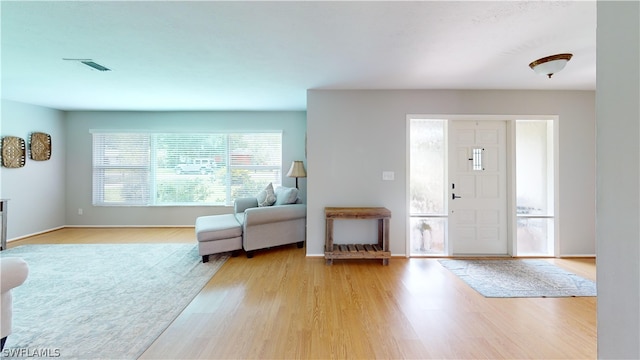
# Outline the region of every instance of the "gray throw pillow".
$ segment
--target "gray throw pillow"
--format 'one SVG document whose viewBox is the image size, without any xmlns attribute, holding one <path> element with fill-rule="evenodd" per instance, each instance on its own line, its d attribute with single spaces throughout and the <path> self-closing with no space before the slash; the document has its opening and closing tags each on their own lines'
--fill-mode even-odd
<svg viewBox="0 0 640 360">
<path fill-rule="evenodd" d="M 261 207 L 269 206 L 273 205 L 276 201 L 276 197 L 274 191 L 272 183 L 269 183 L 266 188 L 259 193 L 256 197 L 258 202 L 258 206 Z"/>
<path fill-rule="evenodd" d="M 275 191 L 276 197 L 275 205 L 279 205 L 290 204 L 296 203 L 298 196 L 298 189 L 294 188 L 283 187 L 279 186 L 281 187 L 277 187 Z"/>
</svg>

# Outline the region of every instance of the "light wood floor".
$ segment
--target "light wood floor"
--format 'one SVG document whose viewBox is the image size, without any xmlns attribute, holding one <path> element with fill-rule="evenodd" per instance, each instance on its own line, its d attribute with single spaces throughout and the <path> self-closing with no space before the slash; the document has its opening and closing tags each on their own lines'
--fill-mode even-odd
<svg viewBox="0 0 640 360">
<path fill-rule="evenodd" d="M 333 266 L 327 266 L 321 258 L 305 258 L 305 250 L 292 246 L 258 252 L 251 260 L 242 255 L 227 261 L 195 299 L 143 355 L 141 359 L 211 359 L 215 358 L 238 359 L 364 358 L 511 359 L 579 359 L 596 358 L 596 298 L 546 298 L 492 299 L 482 297 L 433 259 L 392 258 L 389 266 L 382 266 L 380 261 L 335 261 Z M 68 228 L 10 243 L 9 247 L 27 243 L 194 242 L 193 228 L 140 229 L 86 229 Z M 555 259 L 549 261 L 587 278 L 595 280 L 595 259 Z"/>
</svg>

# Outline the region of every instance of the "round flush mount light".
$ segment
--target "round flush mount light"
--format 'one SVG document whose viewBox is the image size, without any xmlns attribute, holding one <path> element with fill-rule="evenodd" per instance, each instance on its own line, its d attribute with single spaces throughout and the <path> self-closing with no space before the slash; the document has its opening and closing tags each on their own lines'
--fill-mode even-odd
<svg viewBox="0 0 640 360">
<path fill-rule="evenodd" d="M 550 78 L 556 73 L 564 68 L 573 55 L 569 53 L 564 53 L 562 54 L 558 54 L 545 57 L 534 61 L 529 64 L 529 67 L 537 73 L 546 75 Z"/>
</svg>

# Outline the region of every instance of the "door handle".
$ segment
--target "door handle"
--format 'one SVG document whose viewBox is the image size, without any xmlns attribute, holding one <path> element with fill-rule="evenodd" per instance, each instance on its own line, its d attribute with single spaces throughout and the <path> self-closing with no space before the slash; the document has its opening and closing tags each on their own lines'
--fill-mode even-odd
<svg viewBox="0 0 640 360">
<path fill-rule="evenodd" d="M 461 196 L 456 196 L 455 193 L 452 193 L 452 200 L 455 200 L 457 198 L 461 198 Z"/>
</svg>

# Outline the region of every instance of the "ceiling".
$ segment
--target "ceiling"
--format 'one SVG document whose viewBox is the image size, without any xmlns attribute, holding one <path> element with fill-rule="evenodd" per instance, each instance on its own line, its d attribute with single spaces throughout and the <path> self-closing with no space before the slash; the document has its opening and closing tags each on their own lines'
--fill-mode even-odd
<svg viewBox="0 0 640 360">
<path fill-rule="evenodd" d="M 236 1 L 1 1 L 1 98 L 63 110 L 305 110 L 307 89 L 497 89 L 596 90 L 596 1 L 380 1 L 258 2 Z M 565 51 L 575 54 L 565 69 L 551 78 L 536 74 L 527 66 L 532 60 Z M 90 59 L 113 70 L 101 72 L 65 58 Z"/>
</svg>

